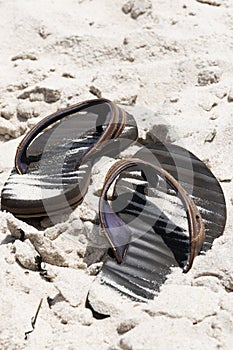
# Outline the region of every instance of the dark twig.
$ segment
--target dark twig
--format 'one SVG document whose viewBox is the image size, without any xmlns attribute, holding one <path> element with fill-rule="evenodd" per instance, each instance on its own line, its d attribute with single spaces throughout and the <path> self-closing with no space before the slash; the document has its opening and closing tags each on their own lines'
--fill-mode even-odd
<svg viewBox="0 0 233 350">
<path fill-rule="evenodd" d="M 34 330 L 36 322 L 41 306 L 42 306 L 43 298 L 41 298 L 40 302 L 37 309 L 36 313 L 34 317 L 33 318 L 32 316 L 31 323 L 33 329 L 29 331 L 25 332 L 25 340 L 29 339 L 28 338 L 28 334 L 32 333 Z"/>
</svg>

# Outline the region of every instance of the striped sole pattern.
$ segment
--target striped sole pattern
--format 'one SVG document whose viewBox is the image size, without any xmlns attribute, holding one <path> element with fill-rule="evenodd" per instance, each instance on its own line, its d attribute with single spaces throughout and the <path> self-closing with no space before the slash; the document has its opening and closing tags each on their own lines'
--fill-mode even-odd
<svg viewBox="0 0 233 350">
<path fill-rule="evenodd" d="M 78 140 L 73 140 L 72 146 L 68 149 L 64 145 L 54 148 L 50 151 L 35 156 L 30 156 L 30 148 L 29 153 L 30 165 L 27 174 L 19 174 L 14 170 L 3 188 L 2 195 L 5 200 L 27 200 L 27 198 L 33 200 L 39 200 L 44 197 L 46 198 L 55 196 L 65 192 L 77 185 L 83 180 L 88 168 L 88 164 L 85 163 L 76 170 L 76 164 L 82 157 L 83 153 L 89 149 L 96 141 L 98 137 L 93 134 Z"/>
<path fill-rule="evenodd" d="M 166 279 L 172 266 L 178 266 L 183 267 L 187 261 L 190 252 L 190 248 L 186 214 L 181 203 L 172 189 L 165 186 L 159 178 L 153 180 L 153 186 L 144 180 L 141 173 L 125 171 L 119 177 L 115 185 L 112 207 L 122 220 L 128 224 L 133 234 L 133 238 L 129 245 L 126 255 L 122 263 L 118 265 L 114 259 L 109 257 L 102 269 L 95 282 L 110 286 L 125 295 L 135 300 L 142 301 L 153 299 Z M 206 165 L 191 153 L 179 146 L 156 144 L 151 148 L 140 150 L 134 157 L 148 161 L 153 160 L 171 174 L 174 178 L 178 180 L 191 197 L 201 213 L 205 225 L 206 237 L 203 247 L 203 251 L 207 251 L 211 246 L 214 240 L 222 234 L 225 226 L 226 216 L 226 209 L 224 195 L 218 182 Z"/>
</svg>

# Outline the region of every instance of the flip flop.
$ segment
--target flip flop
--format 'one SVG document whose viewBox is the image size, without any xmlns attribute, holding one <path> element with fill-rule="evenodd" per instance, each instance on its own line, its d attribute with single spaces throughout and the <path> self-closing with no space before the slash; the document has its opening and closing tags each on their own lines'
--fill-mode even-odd
<svg viewBox="0 0 233 350">
<path fill-rule="evenodd" d="M 204 163 L 190 152 L 179 146 L 155 144 L 149 148 L 140 150 L 135 156 L 139 159 L 119 163 L 108 172 L 100 200 L 99 212 L 101 228 L 113 252 L 113 256 L 107 258 L 88 295 L 88 304 L 93 311 L 101 313 L 92 297 L 93 291 L 101 286 L 103 295 L 108 287 L 112 288 L 134 300 L 141 301 L 153 299 L 171 271 L 171 267 L 178 266 L 185 272 L 189 271 L 196 255 L 202 250 L 206 251 L 210 248 L 215 238 L 219 237 L 223 232 L 226 220 L 226 209 L 224 196 L 218 181 Z M 107 200 L 108 191 L 115 180 L 113 195 L 110 206 Z"/>
<path fill-rule="evenodd" d="M 87 190 L 90 179 L 91 168 L 96 160 L 103 156 L 115 156 L 136 141 L 138 135 L 137 128 L 134 118 L 112 102 L 105 99 L 95 99 L 76 104 L 46 117 L 28 132 L 19 145 L 15 157 L 15 166 L 3 188 L 1 195 L 1 209 L 11 212 L 16 216 L 26 218 L 47 216 L 60 213 L 77 207 L 82 201 Z"/>
</svg>

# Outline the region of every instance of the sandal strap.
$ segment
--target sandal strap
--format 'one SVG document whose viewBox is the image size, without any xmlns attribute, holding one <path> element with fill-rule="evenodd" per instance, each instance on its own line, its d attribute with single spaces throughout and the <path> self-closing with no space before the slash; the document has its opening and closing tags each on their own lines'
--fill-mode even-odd
<svg viewBox="0 0 233 350">
<path fill-rule="evenodd" d="M 100 137 L 94 146 L 89 150 L 88 155 L 89 155 L 97 150 L 103 142 L 115 138 L 117 138 L 125 127 L 126 121 L 126 112 L 124 111 L 112 102 L 106 99 L 100 98 L 102 99 L 96 99 L 85 101 L 61 110 L 48 116 L 44 118 L 31 129 L 26 135 L 20 143 L 17 149 L 15 160 L 15 168 L 19 174 L 26 174 L 28 167 L 27 149 L 31 143 L 36 137 L 40 133 L 45 129 L 54 123 L 76 112 L 80 111 L 84 109 L 93 107 L 93 111 L 96 105 L 105 103 L 109 105 L 111 113 L 111 117 L 108 125 L 104 133 Z M 106 115 L 101 115 L 97 118 L 96 129 L 101 126 L 101 122 L 103 125 Z M 84 155 L 86 158 L 87 154 Z"/>
<path fill-rule="evenodd" d="M 172 188 L 183 203 L 186 213 L 188 222 L 190 246 L 190 251 L 189 258 L 186 265 L 183 269 L 184 272 L 188 272 L 192 265 L 194 258 L 201 250 L 205 237 L 204 224 L 200 213 L 194 202 L 180 184 L 175 179 L 172 175 L 162 168 L 140 159 L 133 159 L 129 160 L 123 160 L 116 163 L 111 167 L 106 176 L 99 203 L 99 217 L 102 231 L 110 244 L 116 259 L 118 263 L 121 263 L 127 250 L 128 245 L 126 242 L 130 242 L 131 232 L 128 226 L 111 208 L 107 198 L 107 193 L 114 180 L 124 171 L 129 168 L 140 166 L 145 169 L 145 167 L 156 175 L 161 175 Z M 114 226 L 114 233 L 112 229 Z"/>
</svg>

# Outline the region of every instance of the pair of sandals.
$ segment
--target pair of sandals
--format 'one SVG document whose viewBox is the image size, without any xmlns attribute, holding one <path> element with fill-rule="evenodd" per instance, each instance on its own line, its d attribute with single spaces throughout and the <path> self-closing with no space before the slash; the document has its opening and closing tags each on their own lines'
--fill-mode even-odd
<svg viewBox="0 0 233 350">
<path fill-rule="evenodd" d="M 99 202 L 99 222 L 109 248 L 109 255 L 97 277 L 97 282 L 114 288 L 133 299 L 143 301 L 153 298 L 166 278 L 172 266 L 179 266 L 185 272 L 189 271 L 196 255 L 210 248 L 215 238 L 219 237 L 223 232 L 226 220 L 226 207 L 223 192 L 217 180 L 207 166 L 187 149 L 171 144 L 151 143 L 140 147 L 134 158 L 117 161 L 107 173 Z M 137 125 L 133 117 L 110 101 L 105 99 L 94 99 L 67 108 L 43 119 L 24 137 L 18 147 L 15 158 L 15 166 L 3 188 L 1 196 L 1 209 L 8 211 L 20 218 L 46 217 L 72 210 L 82 202 L 90 183 L 92 166 L 102 156 L 115 157 L 137 141 L 138 135 Z"/>
</svg>

